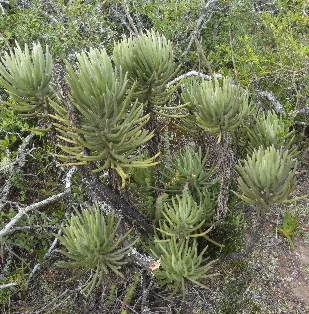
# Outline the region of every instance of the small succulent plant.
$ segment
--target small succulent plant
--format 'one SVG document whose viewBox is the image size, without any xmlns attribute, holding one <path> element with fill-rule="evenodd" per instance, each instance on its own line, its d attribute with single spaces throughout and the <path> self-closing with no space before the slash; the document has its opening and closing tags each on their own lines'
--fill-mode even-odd
<svg viewBox="0 0 309 314">
<path fill-rule="evenodd" d="M 120 66 L 123 70 L 128 72 L 128 77 L 137 82 L 138 97 L 143 102 L 148 104 L 150 103 L 158 106 L 162 103 L 166 103 L 166 85 L 175 75 L 177 71 L 174 58 L 172 43 L 163 36 L 154 31 L 147 31 L 147 32 L 136 37 L 132 37 L 126 38 L 116 45 L 115 45 L 113 54 L 115 63 Z"/>
<path fill-rule="evenodd" d="M 294 136 L 294 131 L 289 131 L 289 127 L 285 122 L 282 117 L 278 116 L 275 112 L 271 111 L 265 113 L 261 113 L 256 119 L 254 127 L 248 128 L 248 132 L 250 143 L 251 149 L 257 148 L 261 146 L 266 148 L 272 145 L 276 148 L 280 149 L 281 148 L 291 149 L 292 147 Z"/>
<path fill-rule="evenodd" d="M 220 136 L 224 132 L 229 132 L 235 130 L 243 122 L 245 117 L 250 113 L 249 97 L 248 93 L 239 86 L 232 82 L 232 80 L 228 78 L 221 79 L 213 79 L 209 81 L 204 81 L 199 84 L 195 82 L 188 86 L 183 97 L 185 101 L 191 104 L 196 116 L 197 122 L 202 128 Z"/>
<path fill-rule="evenodd" d="M 154 249 L 152 251 L 155 257 L 160 260 L 160 267 L 155 272 L 156 277 L 161 280 L 163 284 L 172 286 L 175 292 L 180 290 L 184 293 L 188 281 L 198 285 L 204 288 L 207 287 L 200 281 L 214 276 L 217 274 L 211 273 L 211 269 L 215 261 L 208 261 L 204 257 L 207 247 L 206 247 L 198 254 L 197 242 L 187 239 L 183 241 L 178 241 L 174 236 L 166 240 L 156 240 Z"/>
<path fill-rule="evenodd" d="M 83 292 L 88 296 L 102 281 L 104 276 L 111 271 L 122 277 L 120 269 L 126 262 L 125 258 L 129 251 L 132 244 L 124 245 L 124 241 L 127 239 L 128 233 L 120 237 L 117 234 L 120 221 L 114 214 L 104 215 L 98 206 L 93 206 L 95 207 L 82 210 L 71 217 L 67 225 L 63 227 L 63 235 L 59 236 L 59 240 L 65 248 L 62 252 L 68 259 L 68 261 L 64 261 L 58 264 L 63 267 L 74 268 L 78 268 L 84 271 L 92 273 L 83 288 Z"/>
<path fill-rule="evenodd" d="M 292 159 L 288 152 L 281 149 L 277 149 L 273 146 L 272 146 L 265 149 L 261 147 L 258 149 L 253 151 L 252 155 L 247 157 L 245 161 L 237 166 L 239 174 L 238 185 L 240 192 L 238 195 L 242 200 L 250 204 L 258 204 L 262 209 L 266 209 L 275 203 L 280 203 L 288 199 L 295 186 L 296 161 Z"/>
<path fill-rule="evenodd" d="M 33 43 L 31 51 L 27 45 L 25 45 L 23 50 L 17 43 L 15 48 L 5 53 L 3 57 L 0 61 L 0 85 L 9 93 L 11 97 L 18 101 L 14 106 L 14 109 L 24 113 L 30 114 L 31 113 L 46 112 L 48 108 L 47 99 L 53 95 L 51 85 L 53 61 L 47 45 L 44 53 L 42 46 L 38 43 Z"/>
<path fill-rule="evenodd" d="M 175 161 L 167 171 L 168 175 L 168 184 L 167 188 L 170 188 L 174 190 L 182 191 L 185 187 L 189 189 L 192 193 L 196 194 L 198 191 L 202 191 L 213 182 L 212 182 L 211 178 L 214 172 L 214 168 L 206 168 L 207 154 L 203 158 L 201 148 L 196 151 L 193 147 L 187 147 L 180 152 L 179 156 L 177 156 Z"/>
<path fill-rule="evenodd" d="M 170 203 L 166 202 L 164 203 L 162 213 L 162 218 L 160 222 L 160 226 L 159 231 L 164 235 L 170 236 L 174 236 L 181 239 L 192 236 L 199 236 L 201 230 L 205 225 L 207 215 L 204 211 L 204 207 L 200 206 L 196 203 L 192 197 L 188 192 L 184 192 L 181 196 L 177 195 L 171 199 Z"/>
</svg>

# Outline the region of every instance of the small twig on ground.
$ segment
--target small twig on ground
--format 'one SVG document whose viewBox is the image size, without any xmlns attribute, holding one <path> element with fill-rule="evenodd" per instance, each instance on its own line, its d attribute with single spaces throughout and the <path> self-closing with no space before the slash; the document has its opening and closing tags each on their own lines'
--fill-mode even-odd
<svg viewBox="0 0 309 314">
<path fill-rule="evenodd" d="M 18 283 L 16 282 L 11 282 L 11 283 L 0 285 L 0 290 L 3 289 L 10 288 L 18 285 Z"/>
<path fill-rule="evenodd" d="M 1 231 L 0 229 L 0 239 L 7 235 L 20 219 L 29 212 L 32 211 L 39 209 L 47 205 L 51 204 L 60 200 L 71 193 L 71 180 L 76 168 L 71 168 L 68 172 L 65 179 L 65 188 L 64 192 L 59 193 L 39 202 L 32 204 L 21 209 L 19 211 L 12 220 L 8 223 L 6 225 Z"/>
<path fill-rule="evenodd" d="M 29 153 L 32 150 L 28 150 L 27 147 L 31 141 L 34 136 L 32 133 L 25 137 L 17 152 L 17 156 L 14 163 L 11 166 L 9 170 L 9 176 L 4 185 L 1 191 L 0 207 L 0 211 L 2 210 L 6 203 L 10 190 L 12 186 L 12 180 L 18 171 L 24 166 L 26 161 L 26 157 Z"/>
</svg>

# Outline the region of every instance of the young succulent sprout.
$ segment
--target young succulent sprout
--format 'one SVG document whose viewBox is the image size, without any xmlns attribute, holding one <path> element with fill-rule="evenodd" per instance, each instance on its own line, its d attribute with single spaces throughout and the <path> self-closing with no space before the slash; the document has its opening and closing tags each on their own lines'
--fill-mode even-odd
<svg viewBox="0 0 309 314">
<path fill-rule="evenodd" d="M 16 42 L 16 47 L 8 52 L 6 52 L 0 61 L 0 85 L 8 92 L 11 97 L 17 101 L 17 104 L 14 104 L 14 109 L 24 113 L 30 113 L 47 112 L 47 99 L 53 95 L 51 85 L 53 62 L 52 58 L 47 45 L 44 52 L 40 43 L 33 43 L 31 50 L 26 43 L 23 50 Z"/>
<path fill-rule="evenodd" d="M 236 193 L 242 200 L 250 204 L 256 204 L 264 211 L 269 208 L 272 204 L 284 202 L 289 199 L 291 193 L 294 189 L 296 184 L 296 175 L 295 177 L 297 163 L 290 155 L 288 151 L 281 149 L 277 149 L 273 146 L 264 149 L 263 147 L 253 151 L 252 155 L 248 155 L 245 161 L 239 163 L 237 167 L 240 176 L 238 180 L 239 193 Z"/>
</svg>

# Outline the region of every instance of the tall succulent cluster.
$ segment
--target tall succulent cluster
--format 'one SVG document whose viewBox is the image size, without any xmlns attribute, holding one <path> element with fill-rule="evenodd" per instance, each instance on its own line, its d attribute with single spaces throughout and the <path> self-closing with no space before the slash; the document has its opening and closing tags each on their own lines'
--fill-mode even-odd
<svg viewBox="0 0 309 314">
<path fill-rule="evenodd" d="M 38 43 L 34 43 L 31 50 L 26 44 L 23 50 L 17 43 L 15 48 L 4 54 L 0 61 L 0 84 L 10 95 L 14 99 L 19 103 L 14 105 L 14 109 L 26 113 L 35 113 L 47 111 L 47 98 L 52 96 L 51 80 L 52 78 L 53 60 L 47 45 L 44 53 L 42 46 Z"/>
<path fill-rule="evenodd" d="M 67 225 L 63 229 L 63 235 L 59 236 L 59 240 L 65 248 L 62 252 L 68 259 L 68 261 L 64 261 L 59 264 L 64 267 L 77 268 L 83 271 L 91 273 L 89 278 L 82 290 L 88 295 L 92 292 L 94 288 L 101 284 L 104 277 L 107 273 L 111 271 L 120 276 L 123 276 L 119 269 L 126 263 L 125 258 L 129 251 L 132 244 L 124 245 L 124 241 L 127 239 L 128 233 L 120 237 L 116 235 L 121 221 L 112 214 L 105 217 L 97 206 L 91 208 L 85 209 L 81 212 L 77 212 L 70 219 Z"/>
<path fill-rule="evenodd" d="M 227 132 L 235 130 L 240 125 L 250 112 L 250 109 L 248 93 L 239 86 L 232 82 L 232 80 L 228 78 L 224 78 L 222 79 L 215 79 L 208 81 L 204 81 L 200 84 L 194 83 L 188 87 L 184 94 L 184 100 L 192 105 L 195 113 L 198 124 L 204 129 L 219 135 L 223 132 Z"/>
<path fill-rule="evenodd" d="M 167 95 L 166 84 L 174 77 L 177 72 L 177 68 L 174 59 L 172 43 L 163 36 L 154 31 L 147 31 L 147 32 L 136 37 L 132 37 L 126 38 L 116 45 L 115 44 L 113 55 L 115 63 L 120 66 L 123 70 L 128 72 L 128 75 L 131 80 L 137 82 L 137 87 L 138 97 L 142 102 L 160 109 L 160 105 L 165 104 Z"/>
<path fill-rule="evenodd" d="M 258 204 L 263 209 L 268 209 L 273 203 L 280 203 L 284 201 L 288 198 L 295 187 L 295 179 L 296 163 L 289 154 L 289 152 L 282 149 L 277 149 L 273 146 L 272 146 L 265 149 L 261 147 L 253 152 L 244 162 L 239 164 L 237 168 L 240 175 L 238 180 L 238 184 L 240 191 L 239 197 L 246 202 L 250 204 Z"/>
<path fill-rule="evenodd" d="M 142 161 L 138 149 L 152 138 L 153 134 L 143 128 L 150 117 L 143 114 L 143 105 L 133 98 L 134 86 L 128 87 L 128 81 L 127 76 L 121 69 L 115 70 L 109 57 L 104 49 L 90 49 L 89 53 L 83 52 L 77 55 L 78 67 L 76 71 L 68 63 L 68 81 L 71 91 L 70 98 L 79 115 L 79 123 L 78 127 L 73 127 L 64 107 L 55 102 L 51 103 L 56 112 L 57 126 L 63 140 L 68 144 L 60 146 L 66 154 L 65 158 L 71 163 L 84 164 L 91 162 L 97 162 L 97 171 L 110 168 L 116 169 L 120 176 L 125 179 L 124 169 L 130 167 L 145 167 L 153 165 L 155 156 Z M 88 154 L 83 153 L 87 150 Z"/>
<path fill-rule="evenodd" d="M 278 116 L 275 112 L 271 111 L 266 113 L 262 113 L 256 118 L 255 122 L 256 122 L 253 128 L 248 129 L 248 133 L 250 141 L 250 145 L 252 149 L 257 148 L 261 146 L 266 148 L 272 145 L 276 148 L 280 149 L 281 148 L 292 149 L 292 147 L 294 136 L 294 131 L 289 131 L 287 124 L 284 122 L 283 118 Z"/>
</svg>

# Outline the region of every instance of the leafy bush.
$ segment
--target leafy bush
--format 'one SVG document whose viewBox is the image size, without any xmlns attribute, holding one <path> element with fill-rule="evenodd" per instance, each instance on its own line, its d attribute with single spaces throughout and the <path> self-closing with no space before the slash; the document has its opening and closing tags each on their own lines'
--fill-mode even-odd
<svg viewBox="0 0 309 314">
<path fill-rule="evenodd" d="M 209 219 L 213 213 L 213 209 L 207 203 L 204 208 L 203 203 L 197 204 L 189 193 L 186 190 L 181 196 L 177 195 L 171 199 L 171 203 L 164 203 L 164 208 L 161 213 L 163 218 L 161 221 L 159 230 L 163 235 L 172 236 L 181 239 L 189 237 L 195 237 L 203 235 L 202 228 L 205 227 L 206 219 Z"/>
<path fill-rule="evenodd" d="M 211 178 L 214 172 L 214 168 L 206 168 L 207 154 L 203 157 L 202 152 L 200 146 L 197 152 L 193 147 L 189 146 L 181 150 L 179 154 L 175 160 L 172 164 L 167 170 L 167 176 L 166 180 L 167 188 L 181 192 L 186 188 L 193 194 L 195 195 L 202 191 L 212 183 Z"/>
<path fill-rule="evenodd" d="M 167 102 L 166 84 L 171 80 L 176 73 L 177 70 L 174 61 L 174 55 L 171 42 L 167 40 L 164 36 L 154 31 L 149 31 L 144 34 L 142 34 L 135 38 L 131 37 L 123 39 L 121 42 L 115 45 L 113 54 L 115 62 L 118 65 L 124 70 L 128 72 L 129 78 L 137 82 L 138 98 L 148 106 L 158 106 Z"/>
<path fill-rule="evenodd" d="M 257 204 L 263 208 L 261 209 L 268 209 L 273 203 L 280 203 L 288 199 L 288 198 L 295 187 L 296 182 L 295 178 L 296 166 L 297 163 L 290 157 L 289 152 L 281 149 L 277 149 L 272 146 L 265 149 L 261 147 L 253 152 L 244 162 L 239 164 L 237 167 L 240 176 L 238 180 L 238 186 L 241 194 L 237 194 L 242 200 L 250 204 Z"/>
<path fill-rule="evenodd" d="M 111 271 L 120 276 L 123 277 L 122 273 L 118 270 L 126 263 L 125 258 L 129 251 L 132 244 L 123 246 L 123 242 L 127 239 L 128 233 L 120 237 L 116 235 L 121 221 L 112 214 L 106 217 L 101 213 L 100 207 L 96 207 L 85 209 L 81 212 L 77 212 L 70 219 L 68 223 L 63 229 L 63 235 L 59 237 L 60 242 L 67 249 L 61 252 L 70 260 L 61 262 L 59 265 L 63 267 L 75 268 L 79 268 L 87 272 L 91 270 L 91 274 L 83 289 L 88 296 L 96 286 L 102 283 L 104 275 Z"/>
</svg>

